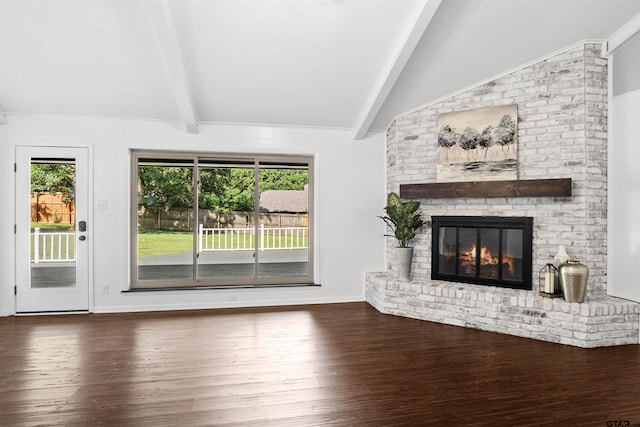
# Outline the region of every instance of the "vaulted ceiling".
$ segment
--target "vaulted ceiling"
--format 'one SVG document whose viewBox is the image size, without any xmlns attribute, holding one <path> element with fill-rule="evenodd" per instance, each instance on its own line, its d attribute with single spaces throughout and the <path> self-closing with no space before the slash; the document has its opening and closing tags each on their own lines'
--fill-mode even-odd
<svg viewBox="0 0 640 427">
<path fill-rule="evenodd" d="M 361 137 L 369 131 L 386 128 L 398 114 L 584 39 L 605 39 L 640 11 L 640 0 L 0 0 L 0 112 L 10 113 L 79 115 L 184 121 L 187 130 L 196 133 L 198 122 L 237 123 L 348 128 Z"/>
</svg>

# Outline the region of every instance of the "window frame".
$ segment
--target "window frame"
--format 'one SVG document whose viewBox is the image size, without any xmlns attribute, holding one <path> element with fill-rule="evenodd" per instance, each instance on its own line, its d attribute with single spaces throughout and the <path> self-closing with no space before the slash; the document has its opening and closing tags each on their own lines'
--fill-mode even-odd
<svg viewBox="0 0 640 427">
<path fill-rule="evenodd" d="M 315 207 L 314 175 L 315 158 L 311 155 L 283 155 L 240 153 L 227 153 L 131 149 L 130 154 L 131 159 L 130 198 L 130 228 L 129 241 L 130 291 L 146 290 L 177 289 L 228 288 L 259 287 L 304 286 L 315 285 Z M 199 193 L 200 161 L 205 164 L 217 161 L 247 163 L 252 161 L 254 170 L 254 201 L 253 224 L 256 234 L 256 247 L 258 243 L 258 229 L 260 222 L 260 209 L 259 176 L 261 164 L 280 163 L 291 163 L 307 166 L 308 180 L 308 243 L 307 274 L 303 276 L 259 276 L 260 255 L 256 249 L 254 261 L 254 272 L 252 276 L 234 277 L 198 278 L 198 253 Z M 139 271 L 138 256 L 138 204 L 139 193 L 138 182 L 139 164 L 141 159 L 175 160 L 192 162 L 193 172 L 193 227 L 193 273 L 191 279 L 169 279 L 165 280 L 151 279 L 140 280 L 138 276 Z"/>
</svg>

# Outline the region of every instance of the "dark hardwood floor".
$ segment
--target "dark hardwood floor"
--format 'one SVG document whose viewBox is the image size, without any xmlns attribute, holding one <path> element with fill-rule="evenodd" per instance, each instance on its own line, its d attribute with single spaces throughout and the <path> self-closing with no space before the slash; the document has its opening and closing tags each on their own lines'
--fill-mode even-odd
<svg viewBox="0 0 640 427">
<path fill-rule="evenodd" d="M 271 426 L 611 426 L 640 425 L 640 345 L 584 349 L 380 314 L 364 302 L 279 308 L 239 309 L 131 314 L 76 315 L 0 318 L 0 426 L 60 425 L 195 426 L 206 425 Z"/>
</svg>

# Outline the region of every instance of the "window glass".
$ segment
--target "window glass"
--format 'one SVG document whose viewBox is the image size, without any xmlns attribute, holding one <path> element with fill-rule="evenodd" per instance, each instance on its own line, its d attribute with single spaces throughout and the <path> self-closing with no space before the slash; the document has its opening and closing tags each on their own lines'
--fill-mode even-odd
<svg viewBox="0 0 640 427">
<path fill-rule="evenodd" d="M 76 268 L 75 245 L 76 240 L 75 223 L 75 190 L 76 168 L 75 159 L 47 159 L 31 158 L 31 196 L 30 273 L 30 287 L 35 288 L 71 288 L 76 287 Z"/>
<path fill-rule="evenodd" d="M 477 230 L 473 228 L 459 227 L 459 244 L 458 271 L 460 276 L 464 276 L 477 277 Z"/>
<path fill-rule="evenodd" d="M 259 169 L 259 250 L 257 256 L 259 265 L 258 270 L 260 277 L 305 276 L 309 275 L 309 193 L 308 186 L 309 178 L 308 167 L 289 164 L 261 163 Z"/>
<path fill-rule="evenodd" d="M 198 254 L 198 279 L 233 277 L 252 277 L 255 273 L 255 245 L 256 241 L 254 219 L 254 162 L 239 162 L 199 161 L 199 167 Z"/>
<path fill-rule="evenodd" d="M 137 215 L 138 219 L 137 236 L 137 264 L 139 280 L 180 280 L 193 278 L 193 228 L 194 194 L 193 161 L 157 159 L 141 159 L 138 164 L 137 172 Z"/>
<path fill-rule="evenodd" d="M 441 227 L 439 228 L 438 261 L 438 273 L 445 274 L 456 274 L 456 258 L 457 236 L 457 227 Z"/>
</svg>

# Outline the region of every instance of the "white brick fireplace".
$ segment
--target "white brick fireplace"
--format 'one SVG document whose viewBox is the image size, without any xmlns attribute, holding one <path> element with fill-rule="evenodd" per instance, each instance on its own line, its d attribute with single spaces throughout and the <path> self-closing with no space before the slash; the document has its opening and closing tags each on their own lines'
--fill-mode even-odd
<svg viewBox="0 0 640 427">
<path fill-rule="evenodd" d="M 431 280 L 431 229 L 425 226 L 414 241 L 413 281 L 405 284 L 396 280 L 393 240 L 387 242 L 388 261 L 387 272 L 369 272 L 366 277 L 366 300 L 381 312 L 586 347 L 639 343 L 640 304 L 606 296 L 607 130 L 607 63 L 600 55 L 600 45 L 587 43 L 573 47 L 473 88 L 426 106 L 395 120 L 387 133 L 387 169 L 388 191 L 399 191 L 400 184 L 435 183 L 438 115 L 447 112 L 494 106 L 518 104 L 518 179 L 572 178 L 572 195 L 567 197 L 446 198 L 420 200 L 425 217 L 448 215 L 465 216 L 512 216 L 533 217 L 533 291 L 528 291 Z M 537 273 L 557 251 L 559 244 L 565 245 L 570 255 L 588 266 L 590 273 L 585 302 L 580 304 L 539 296 Z"/>
</svg>

